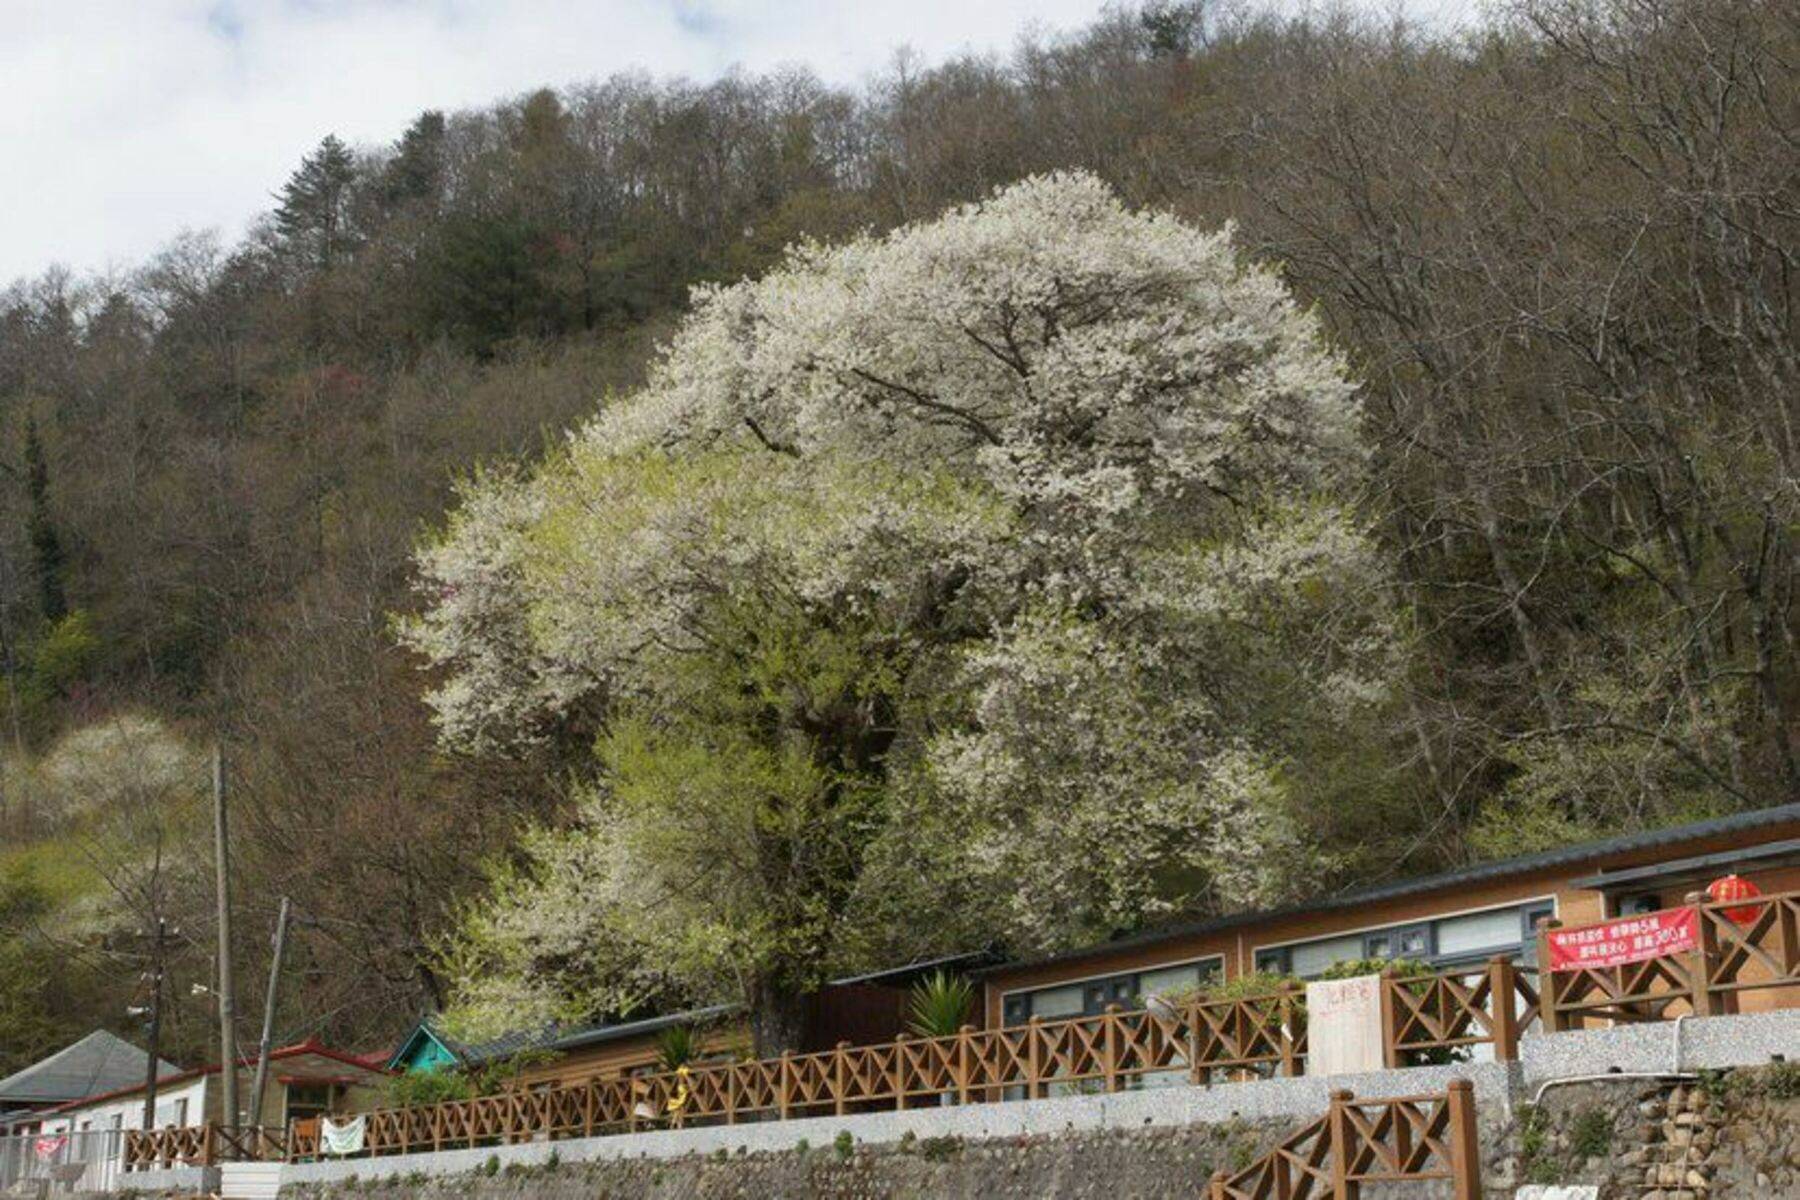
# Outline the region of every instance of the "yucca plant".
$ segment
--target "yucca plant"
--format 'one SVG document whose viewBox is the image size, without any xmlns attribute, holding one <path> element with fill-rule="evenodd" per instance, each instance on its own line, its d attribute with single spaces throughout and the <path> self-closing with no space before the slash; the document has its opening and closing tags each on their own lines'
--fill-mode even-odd
<svg viewBox="0 0 1800 1200">
<path fill-rule="evenodd" d="M 682 1066 L 692 1062 L 698 1055 L 699 1049 L 697 1036 L 691 1028 L 684 1026 L 672 1026 L 662 1032 L 658 1040 L 660 1065 L 665 1072 L 673 1072 Z"/>
<path fill-rule="evenodd" d="M 946 1037 L 955 1035 L 968 1018 L 974 999 L 974 986 L 967 978 L 940 970 L 915 982 L 910 994 L 908 1031 L 919 1037 Z"/>
</svg>

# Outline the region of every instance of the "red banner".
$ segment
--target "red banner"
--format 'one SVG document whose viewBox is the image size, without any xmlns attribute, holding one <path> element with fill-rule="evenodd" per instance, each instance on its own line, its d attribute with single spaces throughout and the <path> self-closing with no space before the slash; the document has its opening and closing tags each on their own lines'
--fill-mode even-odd
<svg viewBox="0 0 1800 1200">
<path fill-rule="evenodd" d="M 1698 944 L 1699 924 L 1697 909 L 1691 906 L 1658 911 L 1590 926 L 1549 930 L 1550 970 L 1567 971 L 1624 965 L 1695 950 Z"/>
</svg>

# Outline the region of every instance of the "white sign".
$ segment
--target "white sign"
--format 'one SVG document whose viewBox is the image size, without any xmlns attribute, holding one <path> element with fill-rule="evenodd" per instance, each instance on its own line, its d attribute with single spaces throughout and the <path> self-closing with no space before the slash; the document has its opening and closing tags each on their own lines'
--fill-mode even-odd
<svg viewBox="0 0 1800 1200">
<path fill-rule="evenodd" d="M 1306 987 L 1307 1033 L 1307 1075 L 1318 1076 L 1379 1071 L 1384 1067 L 1381 1021 L 1381 976 L 1369 975 L 1340 980 L 1309 982 Z"/>
</svg>

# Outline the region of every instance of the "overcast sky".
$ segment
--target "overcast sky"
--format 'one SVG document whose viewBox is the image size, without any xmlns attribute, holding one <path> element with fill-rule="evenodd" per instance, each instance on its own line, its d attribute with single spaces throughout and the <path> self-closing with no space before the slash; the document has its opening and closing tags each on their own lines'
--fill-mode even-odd
<svg viewBox="0 0 1800 1200">
<path fill-rule="evenodd" d="M 1102 0 L 0 0 L 0 221 L 0 284 L 60 262 L 83 271 L 135 265 L 182 228 L 216 227 L 236 239 L 307 150 L 331 131 L 355 144 L 390 142 L 421 109 L 471 107 L 538 86 L 593 79 L 627 67 L 710 79 L 736 64 L 752 69 L 805 62 L 830 81 L 855 83 L 879 68 L 904 44 L 934 59 L 964 48 L 1007 50 L 1028 23 L 1068 29 L 1094 17 Z"/>
</svg>

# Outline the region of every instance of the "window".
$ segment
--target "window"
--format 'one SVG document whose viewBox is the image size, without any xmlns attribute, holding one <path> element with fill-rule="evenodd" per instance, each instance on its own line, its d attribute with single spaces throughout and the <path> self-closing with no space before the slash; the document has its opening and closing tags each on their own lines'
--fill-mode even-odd
<svg viewBox="0 0 1800 1200">
<path fill-rule="evenodd" d="M 1311 978 L 1321 974 L 1336 963 L 1365 956 L 1363 937 L 1357 935 L 1317 940 L 1292 946 L 1288 950 L 1291 973 L 1303 978 Z"/>
<path fill-rule="evenodd" d="M 1217 956 L 1177 965 L 1124 973 L 1080 982 L 1011 993 L 1004 998 L 1003 1019 L 1007 1025 L 1022 1024 L 1034 1016 L 1046 1020 L 1098 1014 L 1114 1003 L 1126 1008 L 1139 1007 L 1146 996 L 1198 986 L 1219 977 L 1222 964 Z"/>
<path fill-rule="evenodd" d="M 1341 935 L 1257 949 L 1255 959 L 1258 970 L 1289 974 L 1305 979 L 1317 978 L 1338 963 L 1362 959 L 1385 960 L 1405 959 L 1425 961 L 1437 967 L 1464 966 L 1498 955 L 1512 955 L 1528 963 L 1532 959 L 1537 921 L 1555 911 L 1552 901 L 1535 901 L 1524 904 L 1374 929 L 1358 934 Z"/>
<path fill-rule="evenodd" d="M 1364 935 L 1362 957 L 1369 959 L 1427 959 L 1433 954 L 1433 927 L 1429 922 L 1410 926 L 1400 927 Z"/>
<path fill-rule="evenodd" d="M 316 1084 L 294 1083 L 286 1087 L 286 1115 L 288 1119 L 307 1119 L 328 1114 L 335 1108 L 336 1088 L 333 1084 Z"/>
<path fill-rule="evenodd" d="M 1519 945 L 1522 934 L 1519 912 L 1513 909 L 1501 909 L 1440 920 L 1436 926 L 1436 952 L 1441 958 L 1472 957 L 1485 957 L 1497 952 L 1509 952 Z"/>
<path fill-rule="evenodd" d="M 1255 959 L 1255 967 L 1258 972 L 1274 974 L 1290 974 L 1290 956 L 1287 947 L 1285 947 L 1257 951 Z"/>
</svg>

